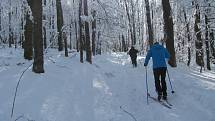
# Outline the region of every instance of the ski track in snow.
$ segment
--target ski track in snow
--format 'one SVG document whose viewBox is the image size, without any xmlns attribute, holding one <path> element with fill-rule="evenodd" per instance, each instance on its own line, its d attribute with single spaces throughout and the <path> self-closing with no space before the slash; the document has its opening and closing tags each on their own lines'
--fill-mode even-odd
<svg viewBox="0 0 215 121">
<path fill-rule="evenodd" d="M 16 84 L 21 73 L 31 62 L 22 59 L 22 53 L 20 50 L 4 49 L 0 49 L 0 107 L 0 121 L 6 121 L 13 120 L 13 121 L 19 117 L 18 121 L 34 120 L 37 121 L 135 121 L 133 120 L 142 121 L 215 121 L 215 108 L 214 104 L 215 100 L 215 72 L 213 71 L 200 74 L 197 68 L 190 68 L 179 64 L 177 68 L 168 68 L 173 86 L 176 93 L 172 94 L 171 93 L 168 77 L 166 78 L 168 89 L 168 97 L 170 102 L 173 106 L 172 109 L 168 109 L 149 99 L 149 106 L 146 102 L 145 68 L 143 64 L 144 57 L 138 57 L 138 67 L 134 68 L 132 67 L 129 56 L 124 53 L 116 53 L 101 55 L 99 55 L 93 58 L 93 64 L 91 65 L 87 63 L 81 64 L 79 61 L 79 55 L 70 54 L 68 58 L 64 57 L 63 53 L 59 53 L 52 49 L 45 58 L 45 74 L 35 74 L 31 72 L 31 68 L 27 71 L 21 81 L 17 96 L 13 119 L 10 119 L 11 108 Z M 154 79 L 152 74 L 151 63 L 149 63 L 148 69 L 148 79 L 149 91 L 152 96 L 156 96 L 154 85 Z"/>
</svg>

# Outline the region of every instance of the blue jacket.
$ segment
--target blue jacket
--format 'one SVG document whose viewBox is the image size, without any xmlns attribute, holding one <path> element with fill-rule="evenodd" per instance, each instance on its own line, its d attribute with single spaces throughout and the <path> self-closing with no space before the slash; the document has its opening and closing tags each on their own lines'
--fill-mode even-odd
<svg viewBox="0 0 215 121">
<path fill-rule="evenodd" d="M 165 61 L 166 57 L 168 60 L 170 57 L 170 55 L 168 51 L 163 46 L 158 43 L 156 44 L 155 44 L 151 47 L 146 56 L 144 65 L 148 65 L 148 63 L 150 59 L 150 57 L 152 57 L 153 63 L 153 69 L 159 68 L 162 67 L 167 67 L 166 63 L 166 59 Z"/>
</svg>

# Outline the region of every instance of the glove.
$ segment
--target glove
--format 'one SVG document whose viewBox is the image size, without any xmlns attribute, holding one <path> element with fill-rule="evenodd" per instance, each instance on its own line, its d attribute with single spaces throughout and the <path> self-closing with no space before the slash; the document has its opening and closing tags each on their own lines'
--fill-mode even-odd
<svg viewBox="0 0 215 121">
<path fill-rule="evenodd" d="M 146 66 L 148 65 L 144 63 L 145 68 Z"/>
</svg>

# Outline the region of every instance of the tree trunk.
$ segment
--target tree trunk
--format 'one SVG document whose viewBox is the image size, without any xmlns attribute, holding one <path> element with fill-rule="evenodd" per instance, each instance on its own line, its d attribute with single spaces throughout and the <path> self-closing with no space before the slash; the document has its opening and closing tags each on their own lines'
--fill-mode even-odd
<svg viewBox="0 0 215 121">
<path fill-rule="evenodd" d="M 22 48 L 23 50 L 24 48 L 24 35 L 22 31 L 20 34 L 20 39 L 19 44 Z M 23 28 L 22 30 L 24 30 Z"/>
<path fill-rule="evenodd" d="M 123 47 L 122 46 L 121 35 L 119 34 L 118 42 L 119 44 L 119 52 L 123 52 L 123 48 L 122 50 Z"/>
<path fill-rule="evenodd" d="M 90 35 L 89 26 L 89 22 L 87 21 L 85 21 L 85 32 L 86 46 L 86 61 L 90 63 L 91 65 L 92 63 L 92 52 L 91 48 Z M 90 17 L 88 15 L 88 5 L 87 0 L 84 0 L 84 14 L 86 17 Z"/>
<path fill-rule="evenodd" d="M 13 34 L 11 26 L 11 20 L 12 14 L 11 9 L 10 7 L 8 15 L 9 19 L 9 45 L 10 49 L 12 46 L 13 38 Z M 9 2 L 11 8 L 11 0 Z"/>
<path fill-rule="evenodd" d="M 171 13 L 171 7 L 169 1 L 170 0 L 162 0 L 163 11 L 164 27 L 164 35 L 166 40 L 166 44 L 167 50 L 168 50 L 170 54 L 170 57 L 169 62 L 168 60 L 170 66 L 175 67 L 177 66 L 176 61 L 175 51 L 174 42 L 174 38 L 173 23 L 173 19 Z"/>
<path fill-rule="evenodd" d="M 33 1 L 32 7 L 31 8 L 33 16 L 34 23 L 33 24 L 33 34 L 34 32 L 33 39 L 34 54 L 33 71 L 33 72 L 38 73 L 44 73 L 44 69 L 43 64 L 44 66 L 43 51 L 43 43 L 42 26 L 42 0 L 28 0 L 32 2 Z"/>
<path fill-rule="evenodd" d="M 46 32 L 46 27 L 43 27 L 43 33 L 44 45 L 44 49 L 48 48 L 47 47 L 47 43 Z"/>
<path fill-rule="evenodd" d="M 140 46 L 141 42 L 141 25 L 140 14 L 141 16 L 140 11 L 140 7 L 138 5 L 138 26 L 137 24 L 138 28 L 138 43 Z"/>
<path fill-rule="evenodd" d="M 70 29 L 69 33 L 70 35 L 70 42 L 69 47 L 71 51 L 72 49 L 72 20 L 71 18 Z"/>
<path fill-rule="evenodd" d="M 135 15 L 136 12 L 134 3 L 132 2 L 135 2 L 131 0 L 131 4 L 132 16 L 132 25 L 133 29 L 132 27 L 133 32 L 132 30 L 133 34 L 133 38 L 132 45 L 136 45 L 136 28 Z M 135 1 L 138 2 L 138 1 L 139 0 Z"/>
<path fill-rule="evenodd" d="M 0 3 L 0 33 L 2 31 L 2 8 Z M 0 35 L 1 36 L 1 35 Z M 1 37 L 0 37 L 1 38 Z"/>
<path fill-rule="evenodd" d="M 0 33 L 2 31 L 2 11 L 1 2 L 0 5 Z M 2 35 L 0 34 L 0 42 L 2 42 Z"/>
<path fill-rule="evenodd" d="M 129 29 L 128 34 L 129 36 L 129 31 L 131 36 L 131 42 L 133 46 L 134 41 L 134 37 L 132 27 L 131 17 L 129 11 L 130 11 L 129 8 L 127 0 L 124 0 L 124 2 L 125 6 L 128 19 Z"/>
<path fill-rule="evenodd" d="M 63 37 L 65 49 L 65 57 L 68 57 L 68 50 L 67 37 L 65 32 L 63 32 Z"/>
<path fill-rule="evenodd" d="M 98 41 L 97 50 L 97 54 L 101 55 L 102 51 L 101 46 L 102 44 L 100 39 L 101 33 L 101 31 L 98 32 L 98 36 L 97 43 Z"/>
<path fill-rule="evenodd" d="M 185 8 L 183 8 L 184 16 L 186 24 L 187 35 L 188 43 L 188 59 L 187 66 L 189 66 L 191 61 L 191 44 L 190 31 L 189 24 L 187 20 L 187 16 L 186 13 Z"/>
<path fill-rule="evenodd" d="M 209 45 L 209 32 L 208 28 L 209 30 L 208 19 L 207 15 L 205 15 L 205 24 L 206 26 L 205 31 L 206 29 L 205 34 L 205 39 L 206 51 L 207 65 L 207 69 L 210 70 L 211 70 L 210 61 L 210 53 L 209 48 L 210 50 Z"/>
<path fill-rule="evenodd" d="M 96 54 L 96 43 L 95 45 L 96 41 L 96 12 L 95 9 L 92 13 L 92 15 L 94 19 L 92 23 L 92 48 L 93 56 L 97 55 Z"/>
<path fill-rule="evenodd" d="M 152 46 L 153 44 L 153 40 L 154 42 L 153 37 L 153 30 L 151 22 L 151 16 L 150 18 L 151 14 L 150 16 L 150 10 L 149 1 L 147 0 L 145 0 L 146 13 L 147 21 L 148 28 L 149 40 L 149 45 Z"/>
<path fill-rule="evenodd" d="M 24 31 L 25 29 L 24 34 L 24 38 L 25 38 L 23 43 L 24 51 L 24 58 L 28 60 L 32 60 L 33 58 L 33 39 L 32 41 L 33 37 L 32 39 L 33 35 L 33 23 L 30 19 L 30 17 L 29 13 L 27 13 L 25 19 L 26 17 L 26 25 L 24 27 Z M 28 0 L 28 4 L 32 9 L 33 3 L 33 2 L 29 0 Z"/>
<path fill-rule="evenodd" d="M 215 40 L 213 31 L 211 31 L 210 34 L 210 44 L 211 50 L 212 58 L 214 61 L 213 62 L 215 65 Z"/>
<path fill-rule="evenodd" d="M 78 34 L 77 21 L 75 21 L 75 28 L 76 40 L 76 47 L 78 53 L 80 48 L 79 47 Z"/>
<path fill-rule="evenodd" d="M 196 6 L 195 20 L 195 24 L 194 28 L 196 36 L 195 47 L 196 45 L 196 61 L 197 65 L 201 66 L 202 68 L 204 65 L 203 54 L 203 50 L 202 45 L 203 47 L 203 42 L 201 36 L 201 32 L 199 27 L 200 21 L 200 11 L 198 3 L 194 4 L 196 5 L 195 8 Z"/>
<path fill-rule="evenodd" d="M 24 44 L 24 58 L 28 60 L 32 60 L 33 56 L 33 39 L 32 41 L 33 34 L 33 24 L 31 20 L 30 21 L 30 16 L 28 13 L 26 16 L 26 22 L 24 34 L 26 36 L 24 36 L 25 38 L 23 46 Z M 32 6 L 33 5 L 30 5 L 31 3 L 29 2 L 29 5 Z"/>
<path fill-rule="evenodd" d="M 24 25 L 25 27 L 24 22 L 24 15 L 23 17 L 24 13 L 24 9 L 22 9 L 22 15 L 21 22 L 21 26 L 20 39 L 19 43 L 23 50 L 24 48 L 24 38 L 25 38 L 24 34 L 25 30 Z M 23 8 L 24 8 L 23 4 L 22 7 Z M 27 24 L 27 21 L 26 22 Z M 32 47 L 31 46 L 31 48 L 32 48 Z"/>
<path fill-rule="evenodd" d="M 56 0 L 57 15 L 57 24 L 58 38 L 58 49 L 59 51 L 63 51 L 63 45 L 62 38 L 62 34 L 63 20 L 63 13 L 61 4 L 61 0 Z"/>
<path fill-rule="evenodd" d="M 125 38 L 123 34 L 122 36 L 122 44 L 123 52 L 126 52 L 128 50 L 126 49 L 127 47 L 126 48 Z"/>
<path fill-rule="evenodd" d="M 83 23 L 81 19 L 82 11 L 82 0 L 80 0 L 79 3 L 79 35 L 80 49 L 80 62 L 83 63 L 83 46 L 84 48 L 83 42 L 84 37 L 83 33 L 84 35 L 83 30 Z"/>
</svg>

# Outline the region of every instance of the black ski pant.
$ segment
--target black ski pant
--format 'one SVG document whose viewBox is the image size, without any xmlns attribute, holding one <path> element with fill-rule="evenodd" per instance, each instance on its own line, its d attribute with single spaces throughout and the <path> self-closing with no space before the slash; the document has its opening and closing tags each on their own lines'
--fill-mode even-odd
<svg viewBox="0 0 215 121">
<path fill-rule="evenodd" d="M 132 60 L 133 67 L 137 67 L 137 57 L 131 57 L 131 62 Z"/>
<path fill-rule="evenodd" d="M 162 96 L 160 95 L 163 95 L 165 98 L 167 95 L 167 90 L 166 81 L 165 80 L 167 67 L 159 67 L 161 68 L 157 68 L 153 69 L 154 76 L 155 82 L 156 92 L 157 90 L 158 95 Z"/>
</svg>

